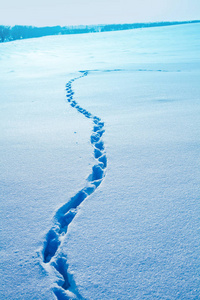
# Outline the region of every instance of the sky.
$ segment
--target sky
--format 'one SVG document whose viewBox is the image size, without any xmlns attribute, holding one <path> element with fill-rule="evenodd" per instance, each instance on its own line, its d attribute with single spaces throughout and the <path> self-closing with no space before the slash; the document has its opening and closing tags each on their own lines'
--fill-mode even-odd
<svg viewBox="0 0 200 300">
<path fill-rule="evenodd" d="M 0 4 L 0 25 L 31 25 L 36 26 L 73 25 L 100 24 L 123 23 L 148 22 L 164 21 L 199 20 L 200 18 L 200 0 L 33 0 L 7 0 Z"/>
</svg>

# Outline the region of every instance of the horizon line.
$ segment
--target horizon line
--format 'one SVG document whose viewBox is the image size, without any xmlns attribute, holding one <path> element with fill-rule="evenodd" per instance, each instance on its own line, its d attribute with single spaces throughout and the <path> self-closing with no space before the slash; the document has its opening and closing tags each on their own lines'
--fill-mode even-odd
<svg viewBox="0 0 200 300">
<path fill-rule="evenodd" d="M 175 20 L 171 21 L 159 21 L 141 22 L 137 22 L 129 23 L 131 22 L 125 23 L 106 23 L 90 24 L 86 24 L 66 25 L 58 25 L 60 24 L 54 25 L 47 25 L 43 26 L 31 25 L 23 24 L 25 25 L 20 24 L 10 25 L 0 24 L 0 26 L 11 27 L 11 28 L 16 26 L 31 27 L 39 28 L 52 27 L 71 27 L 84 26 L 82 27 L 91 26 L 99 26 L 116 25 L 124 25 L 141 24 L 148 24 L 173 23 L 181 24 L 184 23 L 198 23 L 200 22 L 200 18 L 198 21 L 198 19 L 196 20 L 185 20 L 179 21 Z"/>
</svg>

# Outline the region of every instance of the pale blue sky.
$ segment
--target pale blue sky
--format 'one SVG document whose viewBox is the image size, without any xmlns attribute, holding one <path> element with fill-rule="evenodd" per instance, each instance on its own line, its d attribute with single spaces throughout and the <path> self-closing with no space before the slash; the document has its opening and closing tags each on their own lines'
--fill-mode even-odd
<svg viewBox="0 0 200 300">
<path fill-rule="evenodd" d="M 0 24 L 5 25 L 14 25 L 16 24 L 41 26 L 50 25 L 63 25 L 90 24 L 121 23 L 148 22 L 171 20 L 189 20 L 200 19 L 200 0 L 106 0 L 36 0 L 8 0 L 1 3 L 0 10 Z"/>
</svg>

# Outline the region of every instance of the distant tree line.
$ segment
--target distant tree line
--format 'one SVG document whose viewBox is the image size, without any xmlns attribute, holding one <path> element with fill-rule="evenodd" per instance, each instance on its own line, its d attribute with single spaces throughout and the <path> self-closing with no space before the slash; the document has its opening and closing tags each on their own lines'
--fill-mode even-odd
<svg viewBox="0 0 200 300">
<path fill-rule="evenodd" d="M 76 34 L 95 32 L 100 32 L 113 31 L 133 29 L 151 27 L 175 25 L 193 23 L 199 23 L 200 20 L 196 20 L 194 21 L 170 22 L 143 23 L 121 24 L 97 25 L 89 25 L 69 26 L 63 27 L 59 26 L 47 27 L 41 27 L 25 26 L 17 25 L 13 27 L 8 26 L 0 25 L 0 42 L 4 42 L 16 40 L 20 39 L 33 38 L 52 35 Z"/>
<path fill-rule="evenodd" d="M 50 27 L 41 27 L 23 26 L 17 25 L 13 27 L 5 26 L 1 25 L 0 28 L 0 42 L 12 41 L 14 40 L 39 37 L 50 35 L 56 35 L 60 33 L 61 32 L 61 28 L 60 26 Z"/>
</svg>

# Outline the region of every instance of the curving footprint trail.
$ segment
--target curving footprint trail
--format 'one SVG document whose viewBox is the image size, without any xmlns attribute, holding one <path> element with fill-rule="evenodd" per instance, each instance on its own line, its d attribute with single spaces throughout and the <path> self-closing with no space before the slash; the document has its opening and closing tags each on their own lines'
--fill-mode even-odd
<svg viewBox="0 0 200 300">
<path fill-rule="evenodd" d="M 91 139 L 91 143 L 94 149 L 94 156 L 96 160 L 96 164 L 92 168 L 92 172 L 87 179 L 86 186 L 82 189 L 56 212 L 54 219 L 54 225 L 49 231 L 46 236 L 42 252 L 43 266 L 50 272 L 53 270 L 59 273 L 61 280 L 58 280 L 57 285 L 54 289 L 54 293 L 58 300 L 67 299 L 83 299 L 79 293 L 73 280 L 72 276 L 68 271 L 68 266 L 66 256 L 61 253 L 60 250 L 68 229 L 69 224 L 71 223 L 77 212 L 78 207 L 88 196 L 92 194 L 101 183 L 105 175 L 105 170 L 107 166 L 107 159 L 104 148 L 104 144 L 102 138 L 104 131 L 104 124 L 99 117 L 93 115 L 85 109 L 80 106 L 74 99 L 74 93 L 72 89 L 72 82 L 88 75 L 88 71 L 80 71 L 81 75 L 71 80 L 66 84 L 67 100 L 71 106 L 77 110 L 77 111 L 93 121 L 93 130 L 90 139 Z"/>
</svg>

